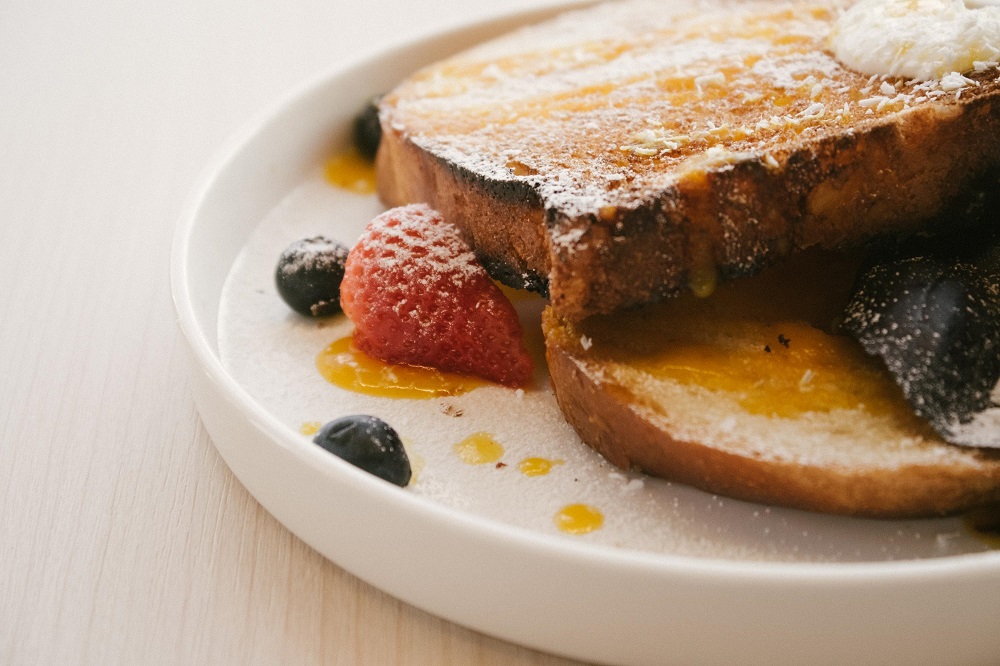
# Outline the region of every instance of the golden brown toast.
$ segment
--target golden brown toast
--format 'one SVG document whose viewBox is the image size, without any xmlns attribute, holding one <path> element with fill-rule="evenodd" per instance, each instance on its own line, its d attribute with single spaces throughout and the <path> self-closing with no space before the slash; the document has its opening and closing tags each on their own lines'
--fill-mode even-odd
<svg viewBox="0 0 1000 666">
<path fill-rule="evenodd" d="M 490 272 L 507 283 L 549 292 L 556 315 L 568 321 L 658 299 L 690 287 L 697 293 L 709 293 L 718 280 L 750 274 L 803 247 L 841 247 L 881 234 L 919 228 L 948 206 L 958 206 L 972 188 L 1000 182 L 1000 85 L 996 66 L 968 74 L 964 88 L 869 76 L 846 69 L 826 50 L 837 2 L 702 1 L 620 2 L 578 11 L 481 46 L 419 71 L 384 98 L 381 107 L 383 137 L 378 156 L 378 192 L 388 205 L 425 201 L 461 227 Z"/>
<path fill-rule="evenodd" d="M 571 324 L 548 309 L 543 320 L 552 385 L 564 415 L 586 442 L 615 464 L 733 497 L 826 512 L 879 517 L 901 517 L 945 514 L 1000 500 L 1000 451 L 954 446 L 943 441 L 926 422 L 916 417 L 880 361 L 866 355 L 854 339 L 829 333 L 848 296 L 857 261 L 851 257 L 805 253 L 780 266 L 722 285 L 706 300 L 689 295 L 661 304 Z"/>
</svg>

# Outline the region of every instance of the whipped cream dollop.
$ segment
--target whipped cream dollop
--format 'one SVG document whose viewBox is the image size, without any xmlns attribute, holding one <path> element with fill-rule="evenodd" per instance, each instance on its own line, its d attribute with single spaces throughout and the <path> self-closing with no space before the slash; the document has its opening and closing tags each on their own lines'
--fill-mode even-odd
<svg viewBox="0 0 1000 666">
<path fill-rule="evenodd" d="M 865 74 L 895 76 L 924 81 L 943 78 L 951 74 L 981 70 L 997 64 L 1000 59 L 1000 0 L 860 0 L 838 18 L 831 35 L 831 47 L 837 59 L 847 66 Z"/>
</svg>

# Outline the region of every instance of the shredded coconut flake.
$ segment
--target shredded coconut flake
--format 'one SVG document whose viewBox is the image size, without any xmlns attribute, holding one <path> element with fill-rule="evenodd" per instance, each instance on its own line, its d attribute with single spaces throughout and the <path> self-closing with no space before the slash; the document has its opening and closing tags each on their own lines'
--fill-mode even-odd
<svg viewBox="0 0 1000 666">
<path fill-rule="evenodd" d="M 949 92 L 959 90 L 971 85 L 976 85 L 975 81 L 964 76 L 957 72 L 952 72 L 941 78 L 940 85 L 942 91 Z"/>
<path fill-rule="evenodd" d="M 817 102 L 809 106 L 801 115 L 804 118 L 814 118 L 822 116 L 825 110 L 825 104 Z"/>
</svg>

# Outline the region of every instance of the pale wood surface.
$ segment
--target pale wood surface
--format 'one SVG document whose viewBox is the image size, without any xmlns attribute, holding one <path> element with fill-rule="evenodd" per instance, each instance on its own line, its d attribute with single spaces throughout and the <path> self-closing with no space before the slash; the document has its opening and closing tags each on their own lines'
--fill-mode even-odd
<svg viewBox="0 0 1000 666">
<path fill-rule="evenodd" d="M 6 0 L 0 4 L 0 557 L 0 664 L 139 663 L 552 664 L 568 662 L 479 635 L 415 610 L 362 583 L 317 555 L 262 510 L 232 476 L 209 442 L 193 405 L 170 302 L 167 265 L 175 221 L 202 168 L 234 130 L 288 89 L 343 60 L 409 35 L 500 10 L 456 0 L 346 2 L 185 0 L 169 3 Z M 539 0 L 512 0 L 507 8 L 540 4 Z"/>
</svg>

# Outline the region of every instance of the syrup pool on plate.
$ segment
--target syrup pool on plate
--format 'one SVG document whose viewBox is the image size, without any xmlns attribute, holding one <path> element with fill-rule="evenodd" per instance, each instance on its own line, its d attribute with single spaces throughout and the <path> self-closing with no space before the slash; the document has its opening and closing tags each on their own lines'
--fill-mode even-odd
<svg viewBox="0 0 1000 666">
<path fill-rule="evenodd" d="M 454 445 L 453 449 L 457 456 L 466 464 L 476 465 L 499 462 L 505 453 L 503 446 L 492 436 L 485 432 L 476 432 Z"/>
<path fill-rule="evenodd" d="M 518 465 L 519 471 L 526 476 L 533 477 L 544 476 L 549 474 L 555 466 L 563 464 L 563 460 L 555 460 L 534 456 L 522 459 Z"/>
<path fill-rule="evenodd" d="M 604 522 L 604 516 L 599 510 L 592 506 L 585 504 L 572 504 L 564 507 L 555 515 L 554 522 L 561 531 L 570 534 L 585 534 L 601 528 Z"/>
<path fill-rule="evenodd" d="M 330 157 L 324 165 L 324 176 L 330 184 L 357 194 L 365 195 L 374 194 L 376 187 L 376 175 L 374 164 L 363 156 L 355 149 L 350 149 Z"/>
<path fill-rule="evenodd" d="M 431 399 L 435 397 L 459 395 L 489 383 L 478 378 L 440 371 L 432 368 L 388 364 L 373 358 L 356 348 L 350 336 L 337 339 L 325 347 L 316 357 L 316 365 L 320 373 L 331 383 L 346 390 L 376 396 L 391 398 Z"/>
</svg>

